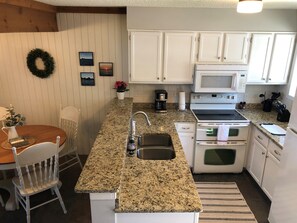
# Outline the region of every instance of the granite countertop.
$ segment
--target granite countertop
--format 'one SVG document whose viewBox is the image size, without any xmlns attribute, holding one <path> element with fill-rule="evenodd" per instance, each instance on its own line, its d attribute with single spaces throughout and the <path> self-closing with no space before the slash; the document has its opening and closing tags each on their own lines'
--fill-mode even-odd
<svg viewBox="0 0 297 223">
<path fill-rule="evenodd" d="M 153 126 L 148 127 L 143 116 L 139 115 L 135 116 L 136 123 L 137 134 L 148 133 L 167 133 L 171 135 L 176 154 L 176 158 L 169 160 L 141 160 L 134 156 L 130 157 L 126 156 L 126 140 L 128 135 L 129 121 L 132 111 L 132 99 L 126 99 L 121 103 L 116 98 L 111 104 L 111 108 L 107 115 L 81 174 L 75 188 L 75 192 L 86 193 L 93 193 L 116 192 L 118 200 L 115 212 L 197 212 L 201 211 L 201 202 L 188 165 L 173 122 L 195 122 L 195 119 L 190 111 L 179 112 L 175 109 L 169 109 L 166 114 L 155 113 L 153 109 L 137 105 L 133 112 L 141 110 L 146 112 Z M 121 110 L 116 106 L 122 106 L 123 112 L 118 111 Z"/>
<path fill-rule="evenodd" d="M 284 129 L 286 130 L 288 123 L 286 122 L 281 122 L 277 121 L 277 112 L 273 110 L 270 112 L 264 112 L 261 107 L 254 107 L 256 108 L 238 109 L 238 111 L 253 123 L 257 128 L 271 139 L 278 145 L 282 148 L 284 142 L 285 136 L 279 136 L 273 135 L 261 126 L 260 124 L 265 123 L 272 123 L 278 125 Z"/>
</svg>

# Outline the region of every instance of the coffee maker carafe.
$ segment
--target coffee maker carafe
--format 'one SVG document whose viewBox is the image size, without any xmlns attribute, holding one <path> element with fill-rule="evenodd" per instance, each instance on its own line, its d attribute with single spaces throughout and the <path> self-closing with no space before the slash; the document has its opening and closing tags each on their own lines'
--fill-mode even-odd
<svg viewBox="0 0 297 223">
<path fill-rule="evenodd" d="M 167 98 L 168 95 L 166 90 L 155 90 L 155 111 L 158 112 L 167 112 L 166 104 Z"/>
</svg>

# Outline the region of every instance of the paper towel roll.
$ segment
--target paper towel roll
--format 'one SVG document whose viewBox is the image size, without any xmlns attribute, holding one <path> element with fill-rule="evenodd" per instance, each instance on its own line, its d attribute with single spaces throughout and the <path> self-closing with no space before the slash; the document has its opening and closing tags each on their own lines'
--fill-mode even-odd
<svg viewBox="0 0 297 223">
<path fill-rule="evenodd" d="M 185 100 L 185 92 L 179 92 L 179 110 L 185 110 L 185 103 L 186 105 Z"/>
</svg>

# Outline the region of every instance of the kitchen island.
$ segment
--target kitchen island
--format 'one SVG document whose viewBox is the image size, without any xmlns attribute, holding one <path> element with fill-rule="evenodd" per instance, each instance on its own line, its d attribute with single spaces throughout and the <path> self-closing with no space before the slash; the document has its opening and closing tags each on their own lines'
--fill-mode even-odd
<svg viewBox="0 0 297 223">
<path fill-rule="evenodd" d="M 202 209 L 200 199 L 188 165 L 177 133 L 175 129 L 174 122 L 196 122 L 190 111 L 179 112 L 175 109 L 171 109 L 165 114 L 156 114 L 153 109 L 137 107 L 136 110 L 143 110 L 147 113 L 152 124 L 149 128 L 142 116 L 135 116 L 136 124 L 137 134 L 148 133 L 167 133 L 171 136 L 176 154 L 175 158 L 171 160 L 142 160 L 134 156 L 130 157 L 126 155 L 126 146 L 129 129 L 129 120 L 132 113 L 133 99 L 128 99 L 120 100 L 114 99 L 111 103 L 109 111 L 98 135 L 74 190 L 79 193 L 89 193 L 91 202 L 92 222 L 137 222 L 141 218 L 143 222 L 147 222 L 160 220 L 163 222 L 172 222 L 173 219 L 182 222 L 198 222 L 199 213 Z"/>
</svg>

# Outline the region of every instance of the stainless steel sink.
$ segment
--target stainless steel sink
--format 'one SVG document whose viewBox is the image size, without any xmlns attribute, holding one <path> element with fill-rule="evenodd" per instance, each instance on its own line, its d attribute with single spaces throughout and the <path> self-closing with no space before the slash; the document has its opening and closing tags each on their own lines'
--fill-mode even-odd
<svg viewBox="0 0 297 223">
<path fill-rule="evenodd" d="M 143 134 L 138 139 L 137 148 L 136 152 L 138 158 L 146 160 L 170 160 L 175 158 L 176 156 L 173 145 L 171 137 L 169 134 Z"/>
</svg>

